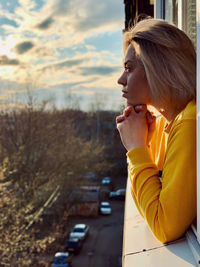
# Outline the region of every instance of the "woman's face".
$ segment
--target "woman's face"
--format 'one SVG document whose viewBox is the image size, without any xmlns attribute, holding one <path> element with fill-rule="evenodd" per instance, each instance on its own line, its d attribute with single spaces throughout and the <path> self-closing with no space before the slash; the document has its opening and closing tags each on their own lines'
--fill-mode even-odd
<svg viewBox="0 0 200 267">
<path fill-rule="evenodd" d="M 146 74 L 143 66 L 141 62 L 136 58 L 135 51 L 132 45 L 129 45 L 129 46 L 126 53 L 124 65 L 124 71 L 118 81 L 119 84 L 123 86 L 122 91 L 122 97 L 126 98 L 127 100 L 127 105 L 130 105 L 135 106 L 141 104 L 150 104 L 151 106 L 151 100 L 150 89 L 146 78 Z"/>
</svg>

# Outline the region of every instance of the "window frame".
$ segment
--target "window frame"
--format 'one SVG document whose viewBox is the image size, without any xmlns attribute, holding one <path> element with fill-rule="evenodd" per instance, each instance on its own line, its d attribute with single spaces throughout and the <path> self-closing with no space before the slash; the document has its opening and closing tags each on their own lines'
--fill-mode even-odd
<svg viewBox="0 0 200 267">
<path fill-rule="evenodd" d="M 184 12 L 186 8 L 187 3 L 186 1 L 188 0 L 178 0 L 178 28 L 179 28 L 184 31 L 185 31 L 186 27 L 186 22 L 185 24 L 186 18 L 186 12 Z"/>
<path fill-rule="evenodd" d="M 196 24 L 197 22 L 196 30 L 197 34 L 196 35 L 197 58 L 197 237 L 199 244 L 200 242 L 200 1 L 198 0 L 196 0 Z"/>
<path fill-rule="evenodd" d="M 196 34 L 197 66 L 197 101 L 196 99 L 197 105 L 197 132 L 196 130 L 197 136 L 197 229 L 193 224 L 191 228 L 193 232 L 197 238 L 197 240 L 200 245 L 200 1 L 196 0 Z M 186 16 L 187 0 L 178 0 L 178 25 L 177 25 L 181 30 L 185 31 L 186 29 Z M 155 2 L 154 9 L 154 13 L 156 18 L 161 19 L 165 19 L 165 14 L 163 14 L 164 10 L 163 9 L 163 4 L 167 3 L 165 2 L 172 3 L 172 0 L 156 0 Z"/>
<path fill-rule="evenodd" d="M 160 19 L 164 19 L 164 8 L 165 0 L 155 0 L 154 5 L 154 14 L 155 18 Z"/>
</svg>

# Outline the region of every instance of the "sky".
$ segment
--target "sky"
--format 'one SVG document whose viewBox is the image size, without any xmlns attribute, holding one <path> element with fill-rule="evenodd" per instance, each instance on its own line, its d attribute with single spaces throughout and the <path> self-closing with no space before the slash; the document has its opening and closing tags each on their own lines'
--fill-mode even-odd
<svg viewBox="0 0 200 267">
<path fill-rule="evenodd" d="M 78 106 L 84 110 L 89 110 L 98 106 L 102 109 L 117 110 L 123 102 L 121 98 L 121 87 L 116 83 L 122 70 L 122 59 L 123 55 L 122 42 L 122 30 L 124 27 L 124 5 L 122 0 L 19 0 L 0 0 L 0 107 L 6 105 L 16 105 L 20 106 L 27 97 L 27 90 L 38 101 L 49 99 L 59 108 L 63 108 L 67 105 Z"/>
</svg>

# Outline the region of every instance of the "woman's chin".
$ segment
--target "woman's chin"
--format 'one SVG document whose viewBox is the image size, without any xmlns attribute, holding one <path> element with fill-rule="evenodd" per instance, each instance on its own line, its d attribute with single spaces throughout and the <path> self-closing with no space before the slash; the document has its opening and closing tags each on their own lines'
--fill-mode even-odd
<svg viewBox="0 0 200 267">
<path fill-rule="evenodd" d="M 134 106 L 134 104 L 129 102 L 130 101 L 126 101 L 125 107 L 126 105 L 126 107 L 130 106 Z"/>
<path fill-rule="evenodd" d="M 148 105 L 145 103 L 135 103 L 127 101 L 126 102 L 126 107 L 131 106 L 136 107 L 134 106 L 143 105 Z"/>
</svg>

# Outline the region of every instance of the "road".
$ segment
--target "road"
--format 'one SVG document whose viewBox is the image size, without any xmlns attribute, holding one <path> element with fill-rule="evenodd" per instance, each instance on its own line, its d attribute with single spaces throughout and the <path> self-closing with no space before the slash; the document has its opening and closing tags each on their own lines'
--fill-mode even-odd
<svg viewBox="0 0 200 267">
<path fill-rule="evenodd" d="M 123 228 L 124 206 L 124 201 L 111 201 L 112 214 L 107 216 L 103 215 L 99 216 L 96 218 L 74 218 L 72 223 L 85 223 L 90 226 L 90 230 L 88 238 L 85 241 L 81 250 L 79 254 L 74 256 L 72 260 L 72 266 L 75 267 L 120 267 L 121 265 L 122 246 L 123 238 Z"/>
</svg>

